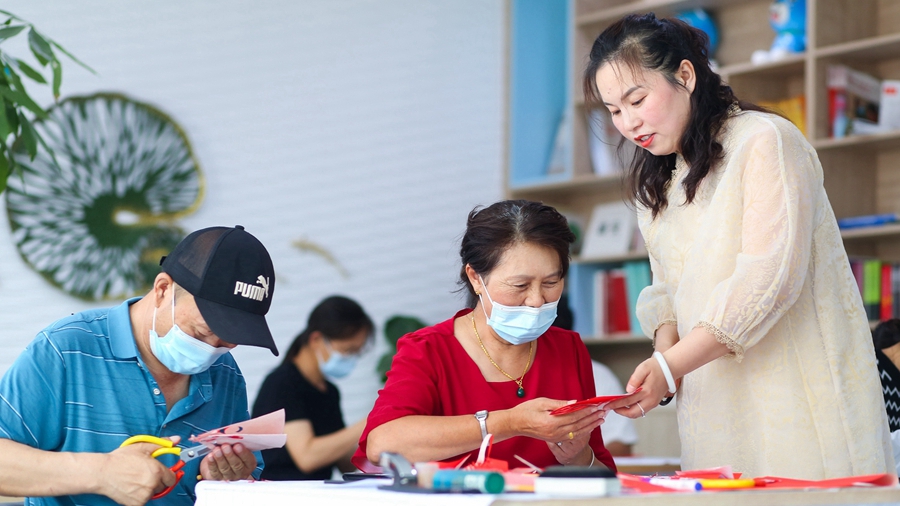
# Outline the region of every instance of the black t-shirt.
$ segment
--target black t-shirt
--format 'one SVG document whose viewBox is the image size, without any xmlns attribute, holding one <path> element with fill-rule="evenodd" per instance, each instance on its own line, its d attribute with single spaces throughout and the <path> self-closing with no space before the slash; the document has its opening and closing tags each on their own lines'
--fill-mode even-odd
<svg viewBox="0 0 900 506">
<path fill-rule="evenodd" d="M 284 408 L 286 422 L 297 420 L 310 420 L 316 437 L 331 434 L 345 427 L 340 407 L 340 396 L 336 387 L 326 380 L 327 388 L 325 392 L 320 391 L 303 376 L 294 364 L 289 362 L 281 365 L 272 371 L 265 379 L 254 404 L 252 416 L 257 417 Z M 334 465 L 325 466 L 310 473 L 303 473 L 294 463 L 285 447 L 281 448 L 262 450 L 265 465 L 261 478 L 267 480 L 326 480 L 331 478 Z M 341 456 L 335 454 L 335 462 Z"/>
<path fill-rule="evenodd" d="M 886 410 L 888 417 L 890 431 L 895 431 L 900 430 L 900 371 L 886 355 L 880 350 L 876 350 L 876 358 L 881 381 Z"/>
</svg>

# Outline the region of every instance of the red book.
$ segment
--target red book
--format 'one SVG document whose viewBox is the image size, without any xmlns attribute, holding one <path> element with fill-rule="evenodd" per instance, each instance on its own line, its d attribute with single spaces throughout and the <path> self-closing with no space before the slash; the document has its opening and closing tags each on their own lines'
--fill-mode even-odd
<svg viewBox="0 0 900 506">
<path fill-rule="evenodd" d="M 881 293 L 880 320 L 883 321 L 888 320 L 894 317 L 893 313 L 892 272 L 892 265 L 888 263 L 883 263 L 881 266 Z"/>
<path fill-rule="evenodd" d="M 610 270 L 607 276 L 607 288 L 606 292 L 607 304 L 607 332 L 611 334 L 620 333 L 630 333 L 630 321 L 628 302 L 626 288 L 626 279 L 623 270 Z"/>
</svg>

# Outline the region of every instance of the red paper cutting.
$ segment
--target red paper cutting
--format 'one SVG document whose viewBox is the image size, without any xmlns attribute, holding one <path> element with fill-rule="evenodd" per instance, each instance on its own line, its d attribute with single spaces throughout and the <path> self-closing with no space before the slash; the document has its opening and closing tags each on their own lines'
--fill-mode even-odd
<svg viewBox="0 0 900 506">
<path fill-rule="evenodd" d="M 641 388 L 637 388 L 636 390 L 630 393 L 626 394 L 600 396 L 580 401 L 557 408 L 550 412 L 551 415 L 559 415 L 566 414 L 592 406 L 602 405 L 612 401 L 628 397 L 641 391 Z"/>
</svg>

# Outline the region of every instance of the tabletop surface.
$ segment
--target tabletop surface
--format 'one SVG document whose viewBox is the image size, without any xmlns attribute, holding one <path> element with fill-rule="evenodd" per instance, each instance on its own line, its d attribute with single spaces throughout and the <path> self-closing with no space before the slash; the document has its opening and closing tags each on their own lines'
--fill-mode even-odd
<svg viewBox="0 0 900 506">
<path fill-rule="evenodd" d="M 504 494 L 493 496 L 485 494 L 437 494 L 427 495 L 397 492 L 378 489 L 376 480 L 365 480 L 350 485 L 331 485 L 320 482 L 199 482 L 196 506 L 221 506 L 255 504 L 295 506 L 300 498 L 304 505 L 326 504 L 330 506 L 347 505 L 358 506 L 360 500 L 369 506 L 400 506 L 426 504 L 433 506 L 587 506 L 599 505 L 606 506 L 718 505 L 739 506 L 759 504 L 793 506 L 868 504 L 900 504 L 900 487 L 862 487 L 835 489 L 762 489 L 688 493 L 633 494 L 607 497 L 575 497 L 543 496 L 527 493 Z"/>
</svg>

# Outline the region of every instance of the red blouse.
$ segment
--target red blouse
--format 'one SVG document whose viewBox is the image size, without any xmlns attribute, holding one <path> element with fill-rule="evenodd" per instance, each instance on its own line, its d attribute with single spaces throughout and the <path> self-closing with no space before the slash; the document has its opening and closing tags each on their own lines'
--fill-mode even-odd
<svg viewBox="0 0 900 506">
<path fill-rule="evenodd" d="M 367 437 L 371 430 L 387 422 L 411 415 L 451 416 L 458 415 L 471 415 L 480 410 L 492 411 L 509 409 L 525 401 L 541 397 L 562 400 L 578 400 L 594 397 L 595 390 L 590 359 L 587 349 L 577 333 L 552 327 L 536 341 L 536 350 L 532 365 L 523 380 L 525 398 L 516 397 L 517 385 L 514 381 L 487 382 L 477 366 L 454 335 L 454 320 L 472 311 L 467 309 L 458 312 L 454 318 L 406 335 L 398 341 L 397 351 L 387 376 L 387 381 L 370 413 L 357 450 L 352 459 L 356 466 L 364 470 L 373 469 L 366 457 Z M 513 455 L 517 455 L 542 468 L 559 464 L 545 441 L 523 436 L 517 436 L 492 445 L 491 457 L 508 461 L 510 469 L 524 466 Z M 615 472 L 616 468 L 611 453 L 604 447 L 599 426 L 591 435 L 590 444 L 598 460 Z M 472 451 L 468 462 L 474 462 L 478 452 L 477 448 Z M 472 415 L 473 427 L 478 423 Z M 458 459 L 461 455 L 446 460 Z"/>
</svg>

